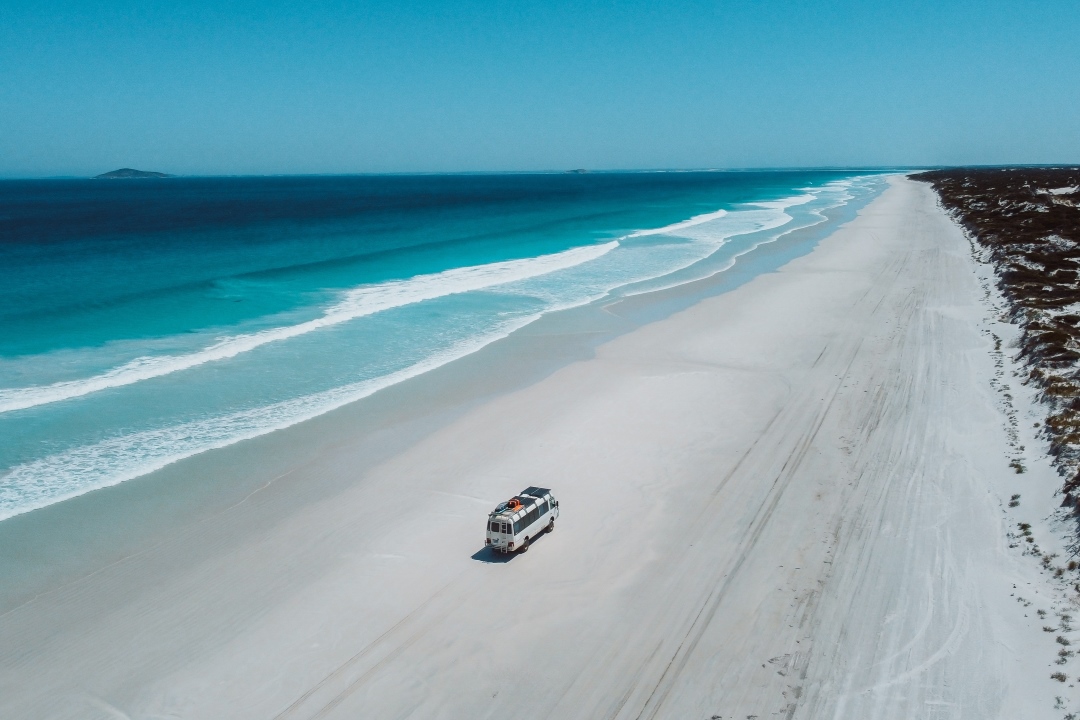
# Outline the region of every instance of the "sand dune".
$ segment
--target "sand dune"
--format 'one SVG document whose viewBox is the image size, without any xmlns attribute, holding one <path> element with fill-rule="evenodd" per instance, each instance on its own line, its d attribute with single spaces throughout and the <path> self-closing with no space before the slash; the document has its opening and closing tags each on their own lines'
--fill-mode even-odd
<svg viewBox="0 0 1080 720">
<path fill-rule="evenodd" d="M 569 365 L 523 389 L 489 398 L 370 468 L 358 469 L 355 445 L 326 447 L 318 462 L 290 470 L 291 488 L 328 473 L 349 480 L 333 495 L 291 508 L 290 494 L 269 488 L 133 557 L 107 563 L 0 614 L 0 717 L 371 718 L 1052 718 L 1051 637 L 1042 637 L 1013 595 L 1016 582 L 1040 583 L 1008 547 L 1001 497 L 1010 487 L 1004 418 L 989 383 L 994 370 L 980 322 L 986 313 L 967 243 L 924 185 L 896 177 L 887 191 L 809 255 L 743 286 L 601 345 L 594 358 Z M 526 554 L 504 560 L 482 551 L 484 517 L 496 502 L 530 484 L 554 488 L 563 509 L 558 525 Z"/>
</svg>

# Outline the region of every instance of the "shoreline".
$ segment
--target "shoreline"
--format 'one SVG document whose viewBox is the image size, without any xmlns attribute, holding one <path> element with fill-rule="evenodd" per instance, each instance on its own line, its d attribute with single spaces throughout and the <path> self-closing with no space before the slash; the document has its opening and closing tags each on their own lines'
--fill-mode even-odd
<svg viewBox="0 0 1080 720">
<path fill-rule="evenodd" d="M 221 389 L 214 382 L 229 382 L 228 365 L 204 368 L 179 383 L 190 383 L 184 396 L 205 398 L 204 414 L 193 414 L 185 397 L 164 391 L 155 398 L 159 406 L 170 408 L 169 422 L 144 424 L 138 412 L 116 415 L 111 407 L 143 402 L 136 381 L 156 378 L 222 353 L 253 349 L 295 333 L 303 334 L 354 315 L 370 315 L 369 300 L 399 305 L 399 287 L 392 282 L 369 289 L 354 288 L 315 317 L 296 324 L 255 332 L 237 332 L 193 354 L 167 355 L 114 366 L 103 374 L 76 380 L 0 391 L 0 410 L 30 409 L 29 420 L 45 426 L 53 415 L 70 413 L 70 437 L 59 428 L 54 439 L 47 431 L 35 432 L 33 423 L 8 418 L 12 436 L 4 449 L 16 454 L 0 484 L 0 521 L 90 492 L 143 477 L 171 464 L 295 425 L 466 356 L 506 337 L 542 316 L 565 314 L 549 308 L 519 317 L 513 312 L 488 327 L 474 326 L 475 332 L 460 333 L 436 324 L 437 336 L 450 332 L 444 339 L 429 344 L 430 353 L 411 354 L 402 349 L 401 363 L 392 363 L 374 377 L 351 369 L 328 386 L 317 382 L 298 394 L 287 391 L 270 393 L 265 402 L 235 404 L 236 397 L 214 404 Z M 705 221 L 764 212 L 779 213 L 793 226 L 778 228 L 776 232 L 787 234 L 809 222 L 816 225 L 827 221 L 818 208 L 787 215 L 791 207 L 804 205 L 811 195 L 797 195 L 695 216 L 664 227 L 630 233 L 625 239 L 657 234 L 678 227 L 693 227 Z M 491 272 L 501 273 L 503 280 L 527 270 L 515 260 L 508 266 L 485 264 L 410 278 L 406 285 L 436 295 L 432 318 L 446 311 L 437 302 L 457 295 L 453 287 L 434 290 L 443 281 L 471 284 L 492 282 Z M 673 283 L 686 283 L 704 274 L 726 271 L 721 261 L 777 239 L 769 225 L 759 218 L 753 224 L 762 230 L 734 235 L 710 257 L 665 276 Z M 362 333 L 344 344 L 332 331 L 322 339 L 322 357 L 351 357 L 365 346 L 379 348 L 379 330 L 365 325 L 352 331 Z M 584 247 L 529 259 L 527 275 L 539 271 L 534 265 L 580 265 L 581 254 L 606 254 L 618 241 L 589 249 Z M 871 176 L 855 177 L 823 185 L 813 192 L 828 195 L 842 187 L 856 187 L 846 204 L 859 206 L 880 182 Z M 270 372 L 260 380 L 268 389 L 280 388 L 293 373 L 283 369 L 289 365 L 245 358 L 237 361 L 251 372 Z M 611 298 L 659 284 L 655 278 L 617 287 Z M 91 395 L 75 405 L 34 411 L 33 407 L 84 394 Z M 359 368 L 380 358 L 378 352 L 361 352 L 355 360 Z M 569 307 L 598 304 L 595 295 L 575 299 L 571 290 Z M 408 333 L 403 330 L 389 339 L 409 345 Z M 460 319 L 468 324 L 477 320 L 467 313 Z M 112 423 L 99 427 L 101 417 L 112 418 Z M 38 446 L 53 448 L 48 453 L 35 452 Z"/>
<path fill-rule="evenodd" d="M 0 624 L 0 707 L 13 716 L 89 717 L 166 715 L 201 717 L 498 716 L 511 695 L 534 717 L 766 717 L 919 717 L 929 705 L 961 708 L 956 717 L 1048 717 L 1055 685 L 1031 649 L 1054 643 L 1021 625 L 1010 584 L 1040 581 L 1005 548 L 1001 498 L 1010 481 L 1002 416 L 988 382 L 995 370 L 979 325 L 986 313 L 962 233 L 935 208 L 929 187 L 897 178 L 853 219 L 793 259 L 772 247 L 779 270 L 726 278 L 730 291 L 687 287 L 660 297 L 637 296 L 535 325 L 509 341 L 369 398 L 366 414 L 354 406 L 120 486 L 129 513 L 145 513 L 143 535 L 121 522 L 81 552 L 98 567 L 87 576 L 75 560 L 23 585 L 26 597 L 7 596 Z M 494 503 L 530 484 L 553 488 L 563 507 L 558 530 L 521 557 L 495 558 L 482 549 L 482 519 Z M 18 530 L 39 520 L 29 535 L 56 529 L 55 547 L 72 542 L 71 513 L 98 505 L 97 523 L 108 526 L 103 490 L 25 515 L 0 523 L 0 543 L 20 549 L 27 573 L 40 560 Z M 172 479 L 214 472 L 237 481 L 212 491 L 218 512 L 207 514 L 200 493 L 160 493 Z M 427 410 L 410 412 L 404 397 Z"/>
<path fill-rule="evenodd" d="M 826 210 L 823 222 L 785 232 L 780 237 L 737 252 L 732 267 L 669 288 L 613 298 L 551 313 L 473 352 L 420 375 L 378 390 L 375 394 L 288 427 L 184 458 L 157 470 L 0 521 L 0 546 L 17 548 L 16 557 L 0 558 L 0 575 L 12 580 L 0 589 L 0 614 L 50 587 L 74 580 L 106 559 L 124 557 L 227 508 L 261 488 L 268 481 L 317 460 L 327 444 L 353 443 L 358 435 L 366 448 L 360 467 L 374 467 L 388 455 L 381 445 L 391 435 L 391 447 L 401 450 L 480 402 L 531 385 L 568 364 L 592 358 L 597 346 L 651 322 L 662 320 L 707 298 L 729 292 L 808 253 L 837 228 L 851 221 L 876 194 Z M 336 484 L 324 490 L 330 495 L 341 490 Z M 320 492 L 308 486 L 304 492 Z"/>
</svg>

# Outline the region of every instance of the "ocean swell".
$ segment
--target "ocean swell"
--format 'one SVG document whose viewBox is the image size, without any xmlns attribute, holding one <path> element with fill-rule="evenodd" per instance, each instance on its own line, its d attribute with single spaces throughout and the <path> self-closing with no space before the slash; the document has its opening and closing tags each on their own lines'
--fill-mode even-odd
<svg viewBox="0 0 1080 720">
<path fill-rule="evenodd" d="M 297 324 L 228 337 L 197 352 L 179 355 L 144 356 L 92 377 L 40 386 L 0 389 L 0 413 L 9 412 L 62 401 L 113 388 L 120 387 L 233 357 L 271 343 L 289 339 L 376 313 L 446 296 L 489 288 L 562 270 L 597 259 L 617 247 L 618 240 L 597 245 L 575 248 L 551 255 L 460 268 L 372 285 L 362 286 L 346 291 L 341 299 L 317 318 Z"/>
</svg>

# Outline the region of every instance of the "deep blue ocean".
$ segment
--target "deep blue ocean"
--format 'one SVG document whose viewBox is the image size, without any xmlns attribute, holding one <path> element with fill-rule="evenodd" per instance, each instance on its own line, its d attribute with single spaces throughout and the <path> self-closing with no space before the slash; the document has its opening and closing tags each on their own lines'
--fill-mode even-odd
<svg viewBox="0 0 1080 720">
<path fill-rule="evenodd" d="M 740 255 L 795 229 L 824 222 L 823 210 L 867 198 L 885 187 L 881 176 L 838 172 L 669 172 L 639 173 L 0 181 L 0 520 L 153 471 L 177 460 L 301 422 L 478 350 L 553 311 L 673 286 L 723 271 Z"/>
</svg>

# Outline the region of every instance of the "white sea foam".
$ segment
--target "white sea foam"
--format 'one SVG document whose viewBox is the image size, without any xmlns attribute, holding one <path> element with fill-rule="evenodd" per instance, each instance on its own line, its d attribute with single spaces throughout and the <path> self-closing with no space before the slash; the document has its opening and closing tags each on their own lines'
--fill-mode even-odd
<svg viewBox="0 0 1080 720">
<path fill-rule="evenodd" d="M 687 278 L 666 283 L 662 283 L 662 278 L 671 276 L 694 265 L 715 252 L 734 237 L 764 232 L 786 226 L 794 219 L 786 210 L 791 207 L 806 204 L 819 198 L 811 191 L 802 194 L 776 200 L 746 203 L 746 209 L 732 211 L 728 213 L 712 213 L 695 217 L 690 220 L 653 231 L 648 234 L 662 234 L 696 241 L 697 252 L 690 254 L 679 264 L 670 268 L 668 273 L 648 279 L 655 281 L 646 287 L 627 292 L 626 295 L 635 295 L 675 286 L 687 282 Z M 753 247 L 759 247 L 762 243 L 757 243 Z"/>
<path fill-rule="evenodd" d="M 695 216 L 683 221 L 659 228 L 634 231 L 627 236 L 629 238 L 663 234 L 672 234 L 680 230 L 716 220 L 722 218 L 728 214 L 728 211 L 722 209 L 716 211 Z"/>
<path fill-rule="evenodd" d="M 320 317 L 302 323 L 227 337 L 209 347 L 187 354 L 140 357 L 108 371 L 91 377 L 39 386 L 0 389 L 0 413 L 13 411 L 75 398 L 99 391 L 128 385 L 213 362 L 231 358 L 269 343 L 285 340 L 387 310 L 451 295 L 480 290 L 556 272 L 597 259 L 617 247 L 618 240 L 601 244 L 576 248 L 558 253 L 530 258 L 452 269 L 442 272 L 359 287 L 346 291 L 340 300 L 327 308 Z"/>
<path fill-rule="evenodd" d="M 94 444 L 78 447 L 16 466 L 0 476 L 0 521 L 99 489 L 115 485 L 160 469 L 180 460 L 295 425 L 371 395 L 380 390 L 430 371 L 503 338 L 539 317 L 535 314 L 509 321 L 486 335 L 464 341 L 443 352 L 388 375 L 281 402 L 206 419 L 187 422 L 163 428 L 116 436 Z"/>
<path fill-rule="evenodd" d="M 655 278 L 646 287 L 637 287 L 625 293 L 625 296 L 634 296 L 671 288 L 696 280 L 707 278 L 728 270 L 735 265 L 738 258 L 750 253 L 764 245 L 775 241 L 790 232 L 819 224 L 828 220 L 823 211 L 841 206 L 855 197 L 850 191 L 858 182 L 870 180 L 874 176 L 859 176 L 827 183 L 818 188 L 804 188 L 804 194 L 774 201 L 762 201 L 747 205 L 772 209 L 776 214 L 757 217 L 757 225 L 751 219 L 755 211 L 739 211 L 751 224 L 738 231 L 730 227 L 719 229 L 714 236 L 710 234 L 712 229 L 707 225 L 679 235 L 712 241 L 717 249 L 725 242 L 732 237 L 776 229 L 785 228 L 783 232 L 768 235 L 728 258 L 722 265 L 712 267 L 702 273 L 691 276 L 684 276 L 664 282 L 665 277 L 670 278 L 679 270 L 683 270 L 694 265 L 696 261 L 684 264 L 667 275 Z M 832 192 L 830 204 L 811 210 L 810 213 L 819 219 L 813 222 L 790 228 L 786 227 L 794 218 L 785 212 L 790 207 L 805 204 Z"/>
</svg>

